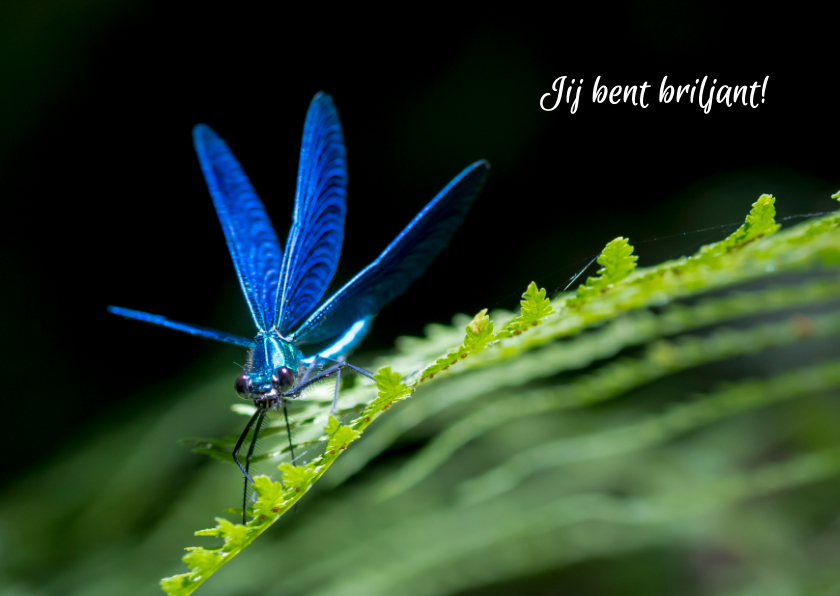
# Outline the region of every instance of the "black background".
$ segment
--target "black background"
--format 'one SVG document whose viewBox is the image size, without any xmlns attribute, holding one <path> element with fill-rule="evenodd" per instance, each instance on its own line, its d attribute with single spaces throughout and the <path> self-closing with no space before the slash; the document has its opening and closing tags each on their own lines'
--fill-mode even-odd
<svg viewBox="0 0 840 596">
<path fill-rule="evenodd" d="M 345 242 L 335 283 L 342 283 L 367 264 L 447 181 L 475 159 L 486 158 L 492 165 L 489 183 L 451 245 L 410 290 L 380 314 L 364 349 L 386 349 L 399 334 L 421 334 L 424 324 L 486 307 L 513 308 L 530 280 L 556 291 L 614 236 L 629 236 L 644 266 L 693 251 L 700 243 L 723 237 L 732 228 L 682 235 L 703 228 L 741 221 L 761 192 L 776 194 L 781 216 L 833 209 L 828 196 L 838 189 L 836 46 L 819 30 L 827 15 L 769 14 L 767 6 L 737 15 L 727 4 L 644 2 L 597 6 L 592 12 L 494 11 L 478 4 L 462 12 L 407 5 L 403 14 L 271 9 L 228 3 L 10 2 L 1 10 L 0 189 L 4 210 L 0 249 L 4 450 L 23 455 L 7 459 L 3 484 L 57 450 L 74 445 L 92 427 L 147 405 L 133 397 L 140 388 L 162 384 L 187 368 L 198 374 L 216 364 L 230 368 L 232 381 L 242 350 L 128 322 L 104 312 L 108 303 L 131 307 L 248 336 L 254 333 L 191 143 L 191 126 L 206 121 L 228 141 L 263 199 L 281 238 L 290 222 L 301 130 L 308 101 L 321 88 L 334 96 L 345 131 L 350 176 Z M 707 76 L 738 86 L 769 78 L 765 103 L 756 109 L 715 105 L 707 115 L 695 104 L 656 104 L 659 81 L 666 74 L 675 85 Z M 591 85 L 599 74 L 608 86 L 650 83 L 649 108 L 591 104 Z M 585 80 L 578 113 L 540 111 L 539 98 L 560 75 Z"/>
</svg>

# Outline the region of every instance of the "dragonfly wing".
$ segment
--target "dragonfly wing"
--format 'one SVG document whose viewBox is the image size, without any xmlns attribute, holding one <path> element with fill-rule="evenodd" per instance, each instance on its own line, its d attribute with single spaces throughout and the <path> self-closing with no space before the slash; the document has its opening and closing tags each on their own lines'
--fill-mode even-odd
<svg viewBox="0 0 840 596">
<path fill-rule="evenodd" d="M 320 301 L 336 269 L 341 249 L 346 206 L 347 171 L 343 135 L 337 112 L 330 96 L 320 91 L 313 99 L 307 112 L 301 149 L 293 223 L 287 240 L 280 285 L 277 290 L 276 309 L 273 317 L 277 327 L 283 334 L 304 316 Z"/>
<path fill-rule="evenodd" d="M 205 179 L 224 232 L 227 243 L 237 274 L 255 323 L 260 330 L 269 330 L 273 323 L 274 299 L 279 278 L 282 259 L 282 251 L 272 225 L 260 200 L 243 170 L 225 142 L 208 125 L 200 124 L 193 128 L 194 144 Z"/>
<path fill-rule="evenodd" d="M 180 331 L 185 332 L 191 335 L 202 337 L 249 348 L 253 348 L 256 344 L 253 340 L 219 331 L 213 329 L 180 322 L 174 321 L 162 316 L 120 307 L 109 306 L 107 310 L 114 314 Z"/>
<path fill-rule="evenodd" d="M 482 159 L 466 168 L 443 189 L 411 222 L 377 258 L 333 295 L 293 333 L 295 344 L 315 343 L 340 334 L 356 322 L 376 314 L 384 306 L 403 292 L 418 277 L 445 246 L 461 224 L 472 203 L 484 184 L 490 165 Z"/>
</svg>

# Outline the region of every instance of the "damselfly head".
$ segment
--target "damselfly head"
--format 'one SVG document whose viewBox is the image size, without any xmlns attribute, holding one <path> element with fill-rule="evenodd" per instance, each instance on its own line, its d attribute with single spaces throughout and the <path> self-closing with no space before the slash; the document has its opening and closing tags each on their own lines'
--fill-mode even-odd
<svg viewBox="0 0 840 596">
<path fill-rule="evenodd" d="M 275 369 L 270 378 L 263 372 L 244 372 L 235 379 L 234 388 L 240 397 L 254 400 L 256 405 L 261 406 L 263 402 L 274 401 L 284 392 L 294 386 L 295 375 L 288 367 L 282 366 Z"/>
</svg>

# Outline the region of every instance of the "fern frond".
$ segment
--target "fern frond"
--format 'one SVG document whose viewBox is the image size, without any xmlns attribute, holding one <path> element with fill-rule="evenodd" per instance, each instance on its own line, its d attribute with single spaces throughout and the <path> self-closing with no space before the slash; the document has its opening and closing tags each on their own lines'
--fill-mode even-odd
<svg viewBox="0 0 840 596">
<path fill-rule="evenodd" d="M 465 328 L 466 335 L 461 345 L 444 356 L 437 359 L 434 363 L 423 370 L 420 378 L 420 382 L 433 378 L 437 374 L 446 370 L 471 354 L 484 348 L 493 338 L 493 324 L 487 314 L 487 308 L 477 314 Z"/>
<path fill-rule="evenodd" d="M 323 481 L 332 486 L 339 484 L 385 450 L 393 439 L 443 411 L 479 399 L 495 391 L 509 390 L 537 379 L 526 371 L 540 369 L 544 362 L 551 362 L 548 375 L 581 369 L 613 356 L 624 349 L 644 344 L 663 337 L 733 320 L 749 315 L 758 315 L 782 309 L 824 303 L 840 297 L 840 279 L 831 278 L 798 285 L 777 287 L 764 290 L 738 293 L 726 297 L 701 300 L 690 306 L 677 303 L 666 306 L 658 317 L 646 310 L 637 311 L 612 320 L 603 327 L 564 342 L 551 341 L 568 335 L 568 328 L 550 323 L 551 329 L 540 328 L 531 335 L 508 340 L 503 347 L 484 352 L 482 359 L 469 359 L 463 367 L 452 371 L 455 375 L 490 367 L 483 379 L 450 379 L 442 386 L 430 386 L 423 400 L 415 401 L 383 423 L 378 433 L 359 445 L 345 459 L 340 470 L 336 470 Z M 522 363 L 516 357 L 551 343 L 551 350 L 537 361 Z M 506 361 L 509 365 L 497 367 Z"/>
<path fill-rule="evenodd" d="M 802 318 L 759 326 L 746 330 L 721 329 L 706 337 L 684 336 L 675 341 L 661 340 L 651 344 L 643 357 L 614 362 L 572 385 L 518 392 L 513 397 L 504 397 L 479 407 L 435 437 L 430 443 L 384 482 L 379 492 L 382 498 L 392 498 L 420 482 L 451 457 L 453 453 L 478 436 L 517 419 L 557 410 L 582 407 L 616 398 L 631 390 L 668 375 L 704 364 L 811 339 L 840 335 L 840 313 L 830 313 L 807 321 L 807 331 L 803 331 Z M 518 374 L 521 380 L 549 377 L 560 371 L 549 364 L 560 361 L 552 352 L 553 346 L 539 353 L 541 363 L 538 374 L 514 369 L 514 365 L 498 365 L 509 375 Z"/>
<path fill-rule="evenodd" d="M 840 313 L 795 315 L 781 322 L 754 324 L 742 330 L 719 329 L 697 336 L 670 337 L 714 324 L 805 305 L 826 304 L 840 297 L 840 280 L 834 275 L 780 287 L 768 287 L 682 304 L 676 301 L 784 272 L 827 270 L 840 264 L 840 213 L 781 230 L 775 220 L 774 197 L 762 194 L 739 229 L 721 242 L 704 246 L 697 254 L 638 269 L 632 247 L 624 237 L 611 241 L 597 259 L 602 268 L 575 291 L 550 299 L 533 281 L 523 295 L 519 314 L 479 312 L 474 318 L 459 317 L 452 326 L 429 325 L 426 338 L 402 339 L 399 351 L 380 363 L 374 397 L 364 384 L 342 391 L 341 416 L 354 420 L 346 426 L 326 413 L 332 397 L 328 387 L 308 391 L 293 419 L 296 444 L 324 444 L 324 452 L 304 466 L 280 465 L 281 483 L 262 476 L 255 478 L 254 518 L 244 525 L 218 519 L 216 527 L 198 534 L 223 539 L 217 548 L 191 548 L 184 559 L 192 571 L 161 582 L 167 594 L 188 594 L 274 523 L 310 489 L 342 453 L 348 453 L 325 481 L 333 487 L 382 452 L 400 435 L 435 416 L 441 427 L 423 449 L 371 488 L 388 498 L 417 485 L 470 442 L 483 441 L 488 432 L 502 433 L 518 420 L 615 400 L 630 390 L 698 366 L 786 346 L 807 345 L 840 335 Z M 712 508 L 840 473 L 840 457 L 835 446 L 687 490 L 624 501 L 601 493 L 562 496 L 536 507 L 519 507 L 509 490 L 530 476 L 563 464 L 652 449 L 672 438 L 738 414 L 839 386 L 834 360 L 764 380 L 740 382 L 702 398 L 618 428 L 598 430 L 520 450 L 462 486 L 463 504 L 389 526 L 367 539 L 370 545 L 422 542 L 438 528 L 448 541 L 435 552 L 426 550 L 420 559 L 381 560 L 381 581 L 352 561 L 374 552 L 362 545 L 341 552 L 341 573 L 330 574 L 328 593 L 394 593 L 393 577 L 412 578 L 410 593 L 419 574 L 433 579 L 446 576 L 447 560 L 462 559 L 492 543 L 537 536 L 549 528 L 562 532 L 586 521 L 651 526 L 697 515 Z M 554 562 L 630 543 L 611 530 L 609 541 L 578 537 L 555 551 Z M 641 354 L 613 361 L 558 385 L 557 375 L 589 367 L 629 347 L 648 345 Z M 196 441 L 196 448 L 220 459 L 229 458 L 231 440 Z M 424 382 L 423 397 L 391 411 L 392 405 L 407 398 L 418 383 Z M 378 430 L 359 440 L 369 424 L 389 410 Z M 435 592 L 430 583 L 418 580 L 416 593 Z M 264 456 L 269 460 L 286 451 L 280 446 Z M 268 427 L 277 437 L 282 436 L 279 422 Z M 401 375 L 422 371 L 410 384 Z M 503 524 L 476 524 L 493 516 Z M 501 563 L 495 567 L 504 578 L 508 568 Z M 383 513 L 394 501 L 378 503 Z M 653 530 L 650 541 L 663 540 Z"/>
</svg>

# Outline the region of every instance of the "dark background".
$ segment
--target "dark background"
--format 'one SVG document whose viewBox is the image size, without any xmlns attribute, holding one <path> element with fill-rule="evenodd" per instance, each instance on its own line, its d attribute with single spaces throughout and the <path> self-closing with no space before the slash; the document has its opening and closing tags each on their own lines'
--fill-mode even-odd
<svg viewBox="0 0 840 596">
<path fill-rule="evenodd" d="M 731 231 L 729 227 L 683 235 L 695 230 L 742 221 L 752 202 L 764 191 L 777 196 L 782 217 L 834 208 L 827 197 L 838 188 L 836 48 L 819 29 L 826 15 L 769 14 L 766 6 L 744 15 L 711 3 L 638 2 L 599 6 L 592 12 L 493 11 L 478 4 L 461 13 L 417 5 L 389 18 L 381 13 L 274 10 L 223 3 L 5 1 L 0 11 L 0 184 L 4 210 L 0 250 L 4 451 L 18 454 L 5 460 L 3 485 L 56 452 L 79 443 L 90 429 L 149 406 L 133 397 L 141 388 L 163 384 L 189 367 L 195 373 L 228 366 L 233 380 L 243 350 L 127 322 L 104 312 L 108 303 L 131 307 L 248 336 L 254 332 L 191 144 L 190 127 L 205 121 L 227 139 L 263 199 L 282 239 L 290 221 L 301 131 L 308 102 L 322 88 L 334 97 L 344 126 L 350 177 L 345 243 L 335 283 L 343 283 L 376 256 L 411 217 L 464 166 L 481 157 L 493 164 L 489 183 L 451 245 L 410 290 L 380 314 L 364 349 L 386 349 L 398 335 L 422 333 L 424 324 L 486 307 L 512 308 L 530 280 L 556 291 L 614 236 L 629 236 L 644 266 L 684 254 Z M 769 75 L 766 100 L 758 109 L 715 105 L 707 116 L 696 104 L 657 105 L 656 92 L 663 75 L 676 85 L 707 76 L 731 84 L 750 84 Z M 599 74 L 608 85 L 650 83 L 649 108 L 590 104 L 591 85 Z M 585 79 L 578 112 L 539 110 L 539 99 L 559 75 Z"/>
</svg>

